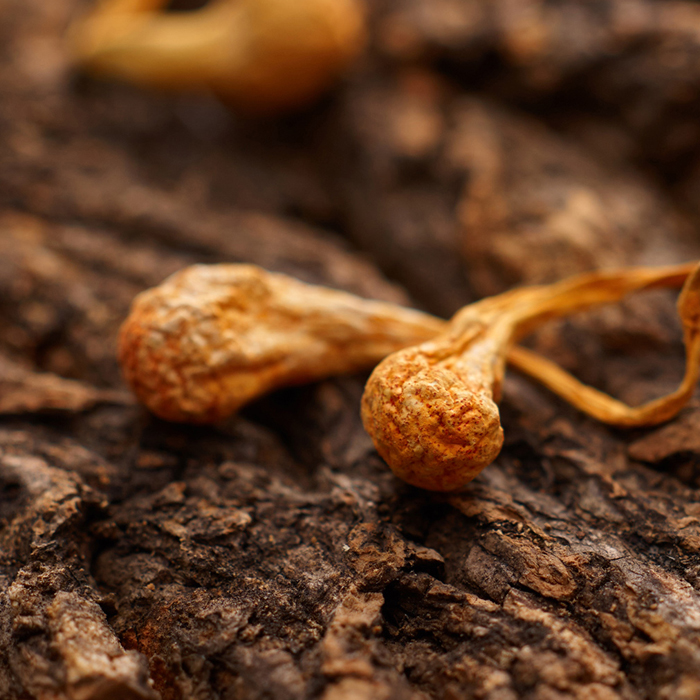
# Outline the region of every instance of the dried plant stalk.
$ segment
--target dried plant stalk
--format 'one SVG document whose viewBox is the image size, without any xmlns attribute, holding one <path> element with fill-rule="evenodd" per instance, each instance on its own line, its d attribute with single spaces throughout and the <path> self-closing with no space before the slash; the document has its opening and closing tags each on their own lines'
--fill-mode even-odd
<svg viewBox="0 0 700 700">
<path fill-rule="evenodd" d="M 156 415 L 172 421 L 213 422 L 226 417 L 251 400 L 275 388 L 317 380 L 332 375 L 370 368 L 391 352 L 435 336 L 445 328 L 445 322 L 428 315 L 388 303 L 362 299 L 348 293 L 306 284 L 282 274 L 270 273 L 251 265 L 199 265 L 180 271 L 158 287 L 140 294 L 133 303 L 131 314 L 122 326 L 119 343 L 119 357 L 125 377 L 139 399 Z"/>
<path fill-rule="evenodd" d="M 519 289 L 469 305 L 455 315 L 446 333 L 421 345 L 402 350 L 382 361 L 368 381 L 362 403 L 362 420 L 378 451 L 397 476 L 412 484 L 431 490 L 450 491 L 462 487 L 498 456 L 504 439 L 497 407 L 507 354 L 517 341 L 548 320 L 620 299 L 632 291 L 679 285 L 687 278 L 678 306 L 684 328 L 688 360 L 685 378 L 678 392 L 635 410 L 577 382 L 560 368 L 552 375 L 552 364 L 520 349 L 510 356 L 517 365 L 584 410 L 605 421 L 625 425 L 660 422 L 672 416 L 690 397 L 697 379 L 700 356 L 699 326 L 700 316 L 700 274 L 692 264 L 665 268 L 636 268 L 585 274 L 551 285 Z"/>
</svg>

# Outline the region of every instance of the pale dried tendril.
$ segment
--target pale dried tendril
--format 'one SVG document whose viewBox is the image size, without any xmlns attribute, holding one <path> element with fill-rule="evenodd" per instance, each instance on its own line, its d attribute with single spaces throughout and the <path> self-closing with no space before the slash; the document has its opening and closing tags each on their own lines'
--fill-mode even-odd
<svg viewBox="0 0 700 700">
<path fill-rule="evenodd" d="M 700 274 L 692 264 L 667 268 L 635 268 L 585 274 L 551 285 L 518 289 L 469 305 L 456 314 L 445 333 L 423 344 L 396 352 L 380 363 L 368 381 L 362 401 L 362 420 L 378 451 L 397 476 L 414 485 L 431 490 L 450 491 L 465 485 L 498 456 L 504 439 L 497 408 L 506 358 L 584 411 L 604 421 L 620 425 L 649 425 L 669 419 L 689 400 L 697 381 L 700 358 Z M 512 348 L 517 341 L 548 320 L 619 299 L 633 291 L 665 286 L 678 286 L 688 277 L 677 305 L 683 325 L 687 357 L 685 378 L 676 393 L 634 409 L 582 384 L 550 362 L 521 348 Z"/>
</svg>

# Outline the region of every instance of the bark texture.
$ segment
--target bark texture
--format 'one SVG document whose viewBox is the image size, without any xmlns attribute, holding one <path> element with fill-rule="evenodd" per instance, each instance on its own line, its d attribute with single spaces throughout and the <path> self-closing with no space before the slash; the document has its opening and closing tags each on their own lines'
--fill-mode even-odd
<svg viewBox="0 0 700 700">
<path fill-rule="evenodd" d="M 690 700 L 700 697 L 700 403 L 693 403 L 677 420 L 654 430 L 618 431 L 596 424 L 511 372 L 501 407 L 506 444 L 498 460 L 460 494 L 438 497 L 396 481 L 373 449 L 358 416 L 364 376 L 350 376 L 275 393 L 215 428 L 172 425 L 149 416 L 125 391 L 115 359 L 116 332 L 135 294 L 194 262 L 249 262 L 370 297 L 416 305 L 441 314 L 514 284 L 540 282 L 593 267 L 676 261 L 700 256 L 696 208 L 699 21 L 694 3 L 608 0 L 594 3 L 444 0 L 378 0 L 370 5 L 371 47 L 342 86 L 303 114 L 265 122 L 236 117 L 208 97 L 166 96 L 82 78 L 67 65 L 61 35 L 79 0 L 0 0 L 0 697 L 12 700 L 263 700 L 406 700 L 474 698 L 480 700 Z M 682 375 L 683 352 L 671 296 L 654 292 L 614 308 L 545 329 L 532 342 L 582 377 L 634 404 L 670 390 Z"/>
</svg>

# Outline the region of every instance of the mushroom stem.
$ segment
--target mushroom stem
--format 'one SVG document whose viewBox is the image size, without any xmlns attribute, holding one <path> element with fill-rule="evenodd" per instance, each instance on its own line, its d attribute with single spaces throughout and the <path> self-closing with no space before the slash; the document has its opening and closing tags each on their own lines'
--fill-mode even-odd
<svg viewBox="0 0 700 700">
<path fill-rule="evenodd" d="M 686 281 L 678 301 L 679 315 L 683 323 L 686 364 L 683 380 L 674 392 L 636 407 L 631 407 L 604 393 L 582 383 L 554 363 L 533 352 L 518 346 L 512 347 L 508 352 L 508 363 L 535 379 L 575 407 L 602 422 L 623 427 L 647 426 L 665 422 L 677 414 L 693 394 L 700 375 L 700 326 L 698 322 L 700 311 L 700 273 L 696 267 Z M 651 286 L 677 286 L 681 278 L 671 268 L 671 275 L 659 277 L 650 274 Z"/>
</svg>

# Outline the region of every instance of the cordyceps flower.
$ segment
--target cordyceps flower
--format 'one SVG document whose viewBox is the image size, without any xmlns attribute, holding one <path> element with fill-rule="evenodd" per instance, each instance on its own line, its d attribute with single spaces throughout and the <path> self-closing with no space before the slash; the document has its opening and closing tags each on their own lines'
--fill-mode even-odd
<svg viewBox="0 0 700 700">
<path fill-rule="evenodd" d="M 282 274 L 272 273 L 252 265 L 224 264 L 216 265 L 196 265 L 176 273 L 159 286 L 139 294 L 120 332 L 119 358 L 124 376 L 138 398 L 155 414 L 167 420 L 200 423 L 221 421 L 250 401 L 276 388 L 309 382 L 335 375 L 371 368 L 391 351 L 432 338 L 444 328 L 445 322 L 421 312 L 378 301 L 363 299 L 349 293 L 307 284 Z"/>
<path fill-rule="evenodd" d="M 398 351 L 381 362 L 368 380 L 362 402 L 362 420 L 378 451 L 395 474 L 407 482 L 429 490 L 454 491 L 467 483 L 498 456 L 504 439 L 497 405 L 507 359 L 580 409 L 605 422 L 622 426 L 651 425 L 670 419 L 691 397 L 698 379 L 700 360 L 700 268 L 685 265 L 667 268 L 633 268 L 584 274 L 555 284 L 521 288 L 466 306 L 453 317 L 445 333 L 422 344 Z M 686 280 L 678 303 L 687 355 L 686 374 L 678 391 L 634 409 L 580 382 L 560 368 L 536 354 L 514 346 L 516 342 L 547 321 L 618 300 L 637 290 L 679 285 Z"/>
<path fill-rule="evenodd" d="M 168 420 L 202 423 L 221 421 L 252 400 L 274 389 L 377 366 L 367 383 L 362 403 L 362 420 L 377 449 L 395 474 L 409 483 L 429 490 L 454 491 L 470 481 L 499 455 L 504 436 L 497 407 L 506 361 L 540 382 L 579 409 L 603 422 L 624 427 L 652 425 L 671 419 L 691 398 L 700 370 L 700 268 L 695 263 L 662 268 L 627 268 L 589 273 L 549 285 L 517 289 L 466 306 L 447 322 L 417 311 L 302 282 L 249 265 L 200 265 L 185 269 L 137 297 L 119 335 L 119 358 L 126 380 L 143 403 L 156 414 Z M 618 300 L 637 290 L 684 285 L 677 305 L 684 330 L 686 373 L 677 391 L 638 407 L 631 407 L 575 379 L 554 363 L 514 344 L 549 320 Z"/>
<path fill-rule="evenodd" d="M 101 0 L 91 12 L 75 21 L 69 32 L 69 44 L 77 62 L 90 72 L 127 80 L 144 86 L 187 91 L 211 91 L 235 107 L 254 112 L 271 112 L 298 107 L 311 100 L 330 85 L 347 67 L 363 47 L 365 38 L 364 8 L 361 0 L 212 0 L 200 9 L 184 12 L 166 12 L 167 0 Z"/>
</svg>

